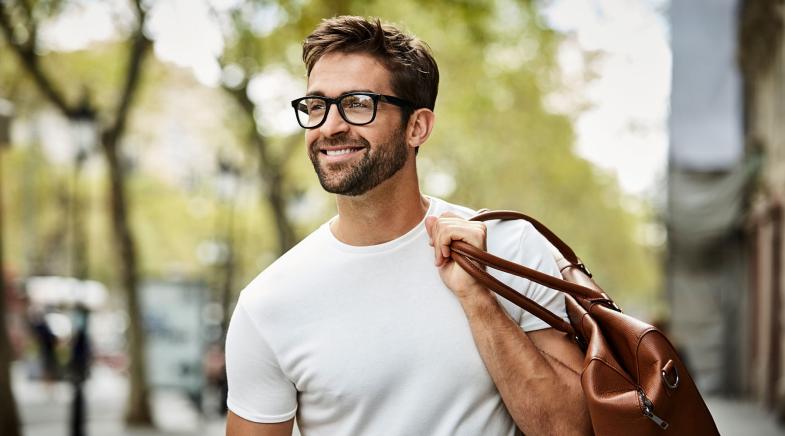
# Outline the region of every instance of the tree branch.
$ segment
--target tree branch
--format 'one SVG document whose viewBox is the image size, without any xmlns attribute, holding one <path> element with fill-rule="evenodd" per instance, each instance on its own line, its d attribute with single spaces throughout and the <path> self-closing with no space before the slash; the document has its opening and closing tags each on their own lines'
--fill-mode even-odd
<svg viewBox="0 0 785 436">
<path fill-rule="evenodd" d="M 278 166 L 279 162 L 275 161 L 269 156 L 267 140 L 256 128 L 256 121 L 253 116 L 256 106 L 250 99 L 247 94 L 248 80 L 246 79 L 241 85 L 235 88 L 231 88 L 225 85 L 223 87 L 234 99 L 239 104 L 242 109 L 249 117 L 254 129 L 253 142 L 256 143 L 260 153 L 260 157 L 266 173 Z"/>
<path fill-rule="evenodd" d="M 134 5 L 138 15 L 138 26 L 134 33 L 130 51 L 126 78 L 116 111 L 114 121 L 107 130 L 106 133 L 110 138 L 110 142 L 114 143 L 124 132 L 126 125 L 130 106 L 138 88 L 141 69 L 145 54 L 151 45 L 151 41 L 144 35 L 144 27 L 146 20 L 146 13 L 142 7 L 139 0 L 135 0 Z"/>
<path fill-rule="evenodd" d="M 62 112 L 65 116 L 69 118 L 73 117 L 76 112 L 76 108 L 68 105 L 60 92 L 43 70 L 39 62 L 38 56 L 35 52 L 36 48 L 35 34 L 30 31 L 30 37 L 26 44 L 21 44 L 16 40 L 7 7 L 6 3 L 0 0 L 0 28 L 13 52 L 16 54 L 23 66 L 30 74 L 46 98 Z M 34 19 L 31 14 L 31 27 L 35 29 Z"/>
<path fill-rule="evenodd" d="M 30 4 L 30 0 L 22 0 L 19 2 L 21 6 L 25 13 L 25 17 L 27 21 L 28 28 L 29 34 L 28 45 L 32 41 L 36 41 L 37 37 L 37 24 L 34 18 L 33 6 Z"/>
</svg>

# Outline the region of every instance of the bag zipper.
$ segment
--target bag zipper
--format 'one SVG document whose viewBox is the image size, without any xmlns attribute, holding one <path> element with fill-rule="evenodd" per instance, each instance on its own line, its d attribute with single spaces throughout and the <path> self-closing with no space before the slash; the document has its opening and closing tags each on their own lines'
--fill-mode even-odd
<svg viewBox="0 0 785 436">
<path fill-rule="evenodd" d="M 643 414 L 651 420 L 657 425 L 664 430 L 668 428 L 669 426 L 668 422 L 667 422 L 658 416 L 654 414 L 654 405 L 650 399 L 646 396 L 642 389 L 639 389 L 639 395 L 641 402 L 643 406 Z"/>
</svg>

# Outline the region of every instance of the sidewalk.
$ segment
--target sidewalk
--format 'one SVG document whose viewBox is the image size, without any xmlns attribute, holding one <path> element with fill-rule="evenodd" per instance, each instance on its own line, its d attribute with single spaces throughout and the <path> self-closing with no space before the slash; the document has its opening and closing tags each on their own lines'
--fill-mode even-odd
<svg viewBox="0 0 785 436">
<path fill-rule="evenodd" d="M 124 426 L 122 416 L 128 388 L 126 379 L 108 368 L 98 366 L 93 368 L 93 372 L 84 389 L 87 406 L 87 436 L 186 436 L 190 435 L 223 436 L 225 432 L 225 419 L 217 415 L 207 418 L 199 414 L 184 395 L 176 391 L 160 390 L 153 391 L 151 400 L 156 429 L 128 429 Z M 23 424 L 23 435 L 28 436 L 69 436 L 68 426 L 71 403 L 72 388 L 67 382 L 59 382 L 48 386 L 39 381 L 32 381 L 27 378 L 21 365 L 15 365 L 13 369 L 13 386 Z"/>
<path fill-rule="evenodd" d="M 223 436 L 225 432 L 225 419 L 218 414 L 208 417 L 199 414 L 185 396 L 176 391 L 154 390 L 151 400 L 157 429 L 126 429 L 122 417 L 127 390 L 127 382 L 125 378 L 104 367 L 95 367 L 85 387 L 85 397 L 88 401 L 87 412 L 88 419 L 87 436 Z M 40 382 L 27 380 L 22 365 L 16 364 L 13 369 L 13 386 L 22 417 L 25 436 L 68 436 L 68 422 L 71 400 L 71 386 L 63 382 L 47 386 Z M 785 428 L 776 424 L 774 417 L 750 401 L 719 398 L 706 398 L 722 436 L 785 436 Z M 300 434 L 295 429 L 295 436 Z"/>
<path fill-rule="evenodd" d="M 714 417 L 719 430 L 722 436 L 778 436 L 785 435 L 785 427 L 777 424 L 773 415 L 751 401 L 743 400 L 711 397 L 706 399 L 707 404 Z"/>
</svg>

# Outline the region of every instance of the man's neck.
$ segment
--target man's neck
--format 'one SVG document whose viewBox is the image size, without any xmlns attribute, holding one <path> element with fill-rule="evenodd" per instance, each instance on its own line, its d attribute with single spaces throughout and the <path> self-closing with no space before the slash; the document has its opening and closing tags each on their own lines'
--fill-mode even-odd
<svg viewBox="0 0 785 436">
<path fill-rule="evenodd" d="M 429 206 L 429 201 L 420 193 L 416 178 L 413 184 L 396 184 L 394 180 L 388 180 L 365 194 L 351 197 L 338 195 L 336 199 L 338 211 L 338 218 L 331 224 L 331 230 L 337 239 L 346 244 L 358 246 L 376 245 L 393 240 L 403 235 L 416 226 L 424 218 Z"/>
</svg>

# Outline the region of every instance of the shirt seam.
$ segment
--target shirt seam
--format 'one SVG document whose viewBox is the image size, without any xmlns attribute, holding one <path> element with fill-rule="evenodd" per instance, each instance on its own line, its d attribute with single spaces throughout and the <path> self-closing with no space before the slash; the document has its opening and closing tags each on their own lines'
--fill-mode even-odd
<svg viewBox="0 0 785 436">
<path fill-rule="evenodd" d="M 237 404 L 235 400 L 230 395 L 227 399 L 227 407 L 239 416 L 247 420 L 260 423 L 277 423 L 286 421 L 294 417 L 299 405 L 295 405 L 295 408 L 288 412 L 281 414 L 272 415 L 255 413 Z"/>
<path fill-rule="evenodd" d="M 272 352 L 275 363 L 286 378 L 296 389 L 296 384 L 290 376 L 284 369 L 283 365 L 281 365 L 278 354 L 257 324 L 254 318 L 248 310 L 246 309 L 244 303 L 243 305 L 244 298 L 240 298 L 238 302 L 239 307 L 245 314 L 247 316 L 252 327 L 260 338 L 268 347 Z"/>
</svg>

